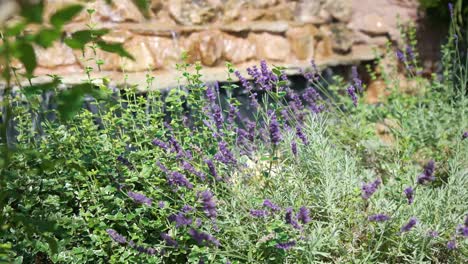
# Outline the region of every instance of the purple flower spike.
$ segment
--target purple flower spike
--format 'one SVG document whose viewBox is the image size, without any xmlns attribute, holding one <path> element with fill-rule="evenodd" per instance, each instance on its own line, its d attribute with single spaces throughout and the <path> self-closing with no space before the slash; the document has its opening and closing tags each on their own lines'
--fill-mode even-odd
<svg viewBox="0 0 468 264">
<path fill-rule="evenodd" d="M 300 208 L 298 213 L 297 215 L 297 219 L 304 224 L 306 224 L 310 222 L 311 220 L 310 215 L 310 213 L 309 209 L 303 206 L 303 207 Z"/>
<path fill-rule="evenodd" d="M 294 156 L 297 156 L 297 143 L 294 141 L 292 141 L 291 144 L 291 150 Z"/>
<path fill-rule="evenodd" d="M 351 98 L 353 102 L 353 104 L 356 108 L 358 101 L 358 97 L 357 99 L 356 91 L 353 85 L 351 85 L 347 88 L 347 92 L 348 94 Z"/>
<path fill-rule="evenodd" d="M 212 219 L 216 218 L 217 214 L 216 208 L 216 204 L 214 200 L 213 199 L 214 196 L 210 190 L 205 190 L 207 191 L 202 192 L 200 196 L 201 196 L 203 207 L 203 209 L 205 213 L 208 217 Z"/>
<path fill-rule="evenodd" d="M 232 164 L 234 165 L 237 164 L 237 161 L 232 153 L 228 148 L 228 144 L 224 141 L 222 141 L 218 143 L 219 152 L 215 155 L 215 159 L 227 165 Z"/>
<path fill-rule="evenodd" d="M 409 222 L 403 226 L 402 226 L 400 231 L 401 233 L 410 231 L 417 223 L 418 221 L 415 217 L 411 217 L 413 218 L 410 218 Z"/>
<path fill-rule="evenodd" d="M 381 183 L 381 179 L 377 179 L 373 182 L 369 183 L 364 183 L 361 188 L 362 192 L 362 198 L 366 200 L 368 199 L 374 194 Z"/>
<path fill-rule="evenodd" d="M 296 245 L 296 242 L 294 241 L 288 241 L 290 242 L 280 243 L 276 244 L 275 247 L 279 249 L 288 250 L 292 248 Z"/>
<path fill-rule="evenodd" d="M 468 138 L 468 131 L 465 131 L 462 135 L 462 140 L 464 140 Z"/>
<path fill-rule="evenodd" d="M 168 151 L 169 147 L 166 143 L 158 139 L 153 139 L 152 144 L 159 147 L 165 151 Z"/>
<path fill-rule="evenodd" d="M 189 188 L 187 189 L 191 189 L 193 188 L 193 184 L 190 183 L 184 175 L 178 172 L 171 172 L 168 177 L 168 181 L 169 185 L 174 186 L 172 187 L 183 186 Z"/>
<path fill-rule="evenodd" d="M 407 62 L 406 61 L 406 58 L 404 53 L 400 50 L 397 50 L 396 53 L 397 58 L 403 63 Z"/>
<path fill-rule="evenodd" d="M 250 211 L 250 215 L 257 218 L 260 218 L 268 216 L 268 211 L 263 210 L 259 210 L 251 209 Z"/>
<path fill-rule="evenodd" d="M 206 159 L 204 160 L 208 167 L 210 174 L 217 180 L 221 180 L 221 176 L 220 178 L 217 172 L 214 164 L 212 160 L 208 159 Z"/>
<path fill-rule="evenodd" d="M 186 216 L 184 213 L 180 212 L 179 213 L 170 215 L 167 219 L 171 222 L 175 222 L 176 223 L 176 227 L 180 227 L 185 226 L 192 224 L 192 219 Z"/>
<path fill-rule="evenodd" d="M 417 180 L 418 184 L 424 184 L 435 180 L 434 174 L 435 170 L 435 162 L 432 160 L 431 160 L 425 165 L 424 170 L 424 172 L 420 175 L 419 175 Z"/>
<path fill-rule="evenodd" d="M 408 204 L 412 204 L 414 200 L 414 191 L 412 187 L 406 187 L 408 188 L 404 189 L 404 193 L 407 199 L 408 203 Z"/>
<path fill-rule="evenodd" d="M 388 215 L 382 214 L 374 214 L 376 215 L 372 215 L 368 217 L 368 221 L 375 222 L 384 222 L 390 220 L 390 217 Z"/>
<path fill-rule="evenodd" d="M 282 138 L 280 130 L 280 126 L 278 122 L 277 123 L 276 115 L 273 113 L 272 113 L 270 122 L 269 126 L 271 143 L 274 145 L 278 145 Z"/>
<path fill-rule="evenodd" d="M 449 241 L 448 240 L 447 247 L 450 250 L 456 250 L 458 247 L 457 243 L 455 239 L 453 239 Z"/>
<path fill-rule="evenodd" d="M 118 233 L 116 230 L 112 229 L 107 229 L 106 231 L 111 238 L 116 242 L 122 245 L 126 244 L 127 242 L 126 238 Z"/>
<path fill-rule="evenodd" d="M 204 232 L 200 232 L 192 228 L 188 232 L 191 237 L 200 245 L 203 245 L 207 243 L 214 244 L 212 245 L 219 246 L 220 244 L 220 243 L 217 239 L 210 235 Z"/>
<path fill-rule="evenodd" d="M 152 199 L 149 198 L 142 194 L 129 191 L 127 194 L 130 198 L 131 198 L 137 203 L 141 204 L 145 204 L 149 206 L 153 205 L 152 204 Z"/>
<path fill-rule="evenodd" d="M 214 89 L 209 85 L 207 85 L 206 92 L 206 96 L 211 104 L 215 104 L 216 100 L 216 95 Z"/>
<path fill-rule="evenodd" d="M 166 208 L 165 207 L 165 202 L 163 201 L 159 201 L 158 205 L 160 209 Z"/>
<path fill-rule="evenodd" d="M 468 237 L 468 226 L 464 225 L 459 225 L 457 229 L 457 232 L 464 237 Z"/>
<path fill-rule="evenodd" d="M 286 211 L 285 218 L 285 222 L 288 224 L 292 225 L 295 229 L 299 229 L 301 228 L 299 224 L 293 217 L 293 209 L 291 208 L 287 208 Z"/>
<path fill-rule="evenodd" d="M 450 3 L 452 2 L 448 3 L 448 7 L 450 14 L 451 18 L 453 18 L 454 14 L 454 8 L 452 3 Z"/>
<path fill-rule="evenodd" d="M 264 206 L 270 209 L 275 212 L 279 211 L 282 209 L 277 205 L 273 204 L 270 200 L 266 199 L 265 199 L 263 203 L 263 207 Z"/>
<path fill-rule="evenodd" d="M 164 232 L 160 234 L 161 238 L 165 241 L 166 245 L 174 247 L 177 247 L 178 245 L 177 241 L 171 237 L 171 236 Z"/>
<path fill-rule="evenodd" d="M 356 87 L 357 87 L 359 92 L 363 92 L 362 81 L 359 77 L 358 71 L 356 66 L 352 66 L 352 76 L 355 88 Z"/>
<path fill-rule="evenodd" d="M 309 144 L 308 140 L 301 127 L 299 126 L 297 126 L 296 129 L 296 134 L 302 141 L 304 145 L 308 145 Z"/>
</svg>

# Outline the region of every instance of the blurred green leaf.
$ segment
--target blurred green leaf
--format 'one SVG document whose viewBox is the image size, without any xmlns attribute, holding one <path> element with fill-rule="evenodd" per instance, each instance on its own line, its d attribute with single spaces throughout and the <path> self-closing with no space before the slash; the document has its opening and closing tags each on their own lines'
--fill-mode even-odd
<svg viewBox="0 0 468 264">
<path fill-rule="evenodd" d="M 85 95 L 89 94 L 93 96 L 97 99 L 103 98 L 106 94 L 101 93 L 99 89 L 97 89 L 93 84 L 87 83 L 75 85 L 70 88 L 60 92 L 57 97 L 58 102 L 58 106 L 57 108 L 60 114 L 61 118 L 65 120 L 69 120 L 75 116 L 77 112 L 81 109 L 82 103 L 83 105 Z"/>
<path fill-rule="evenodd" d="M 108 52 L 117 54 L 122 57 L 126 57 L 132 60 L 134 60 L 134 57 L 124 49 L 121 43 L 109 43 L 102 41 L 98 41 L 97 44 L 101 50 Z"/>
<path fill-rule="evenodd" d="M 57 41 L 60 38 L 61 34 L 59 30 L 55 29 L 51 29 L 45 28 L 47 29 L 43 29 L 36 34 L 35 39 L 35 43 L 45 48 L 52 46 L 53 42 Z"/>
<path fill-rule="evenodd" d="M 38 24 L 42 23 L 43 19 L 43 15 L 44 5 L 43 0 L 41 0 L 37 2 L 33 1 L 17 1 L 20 5 L 21 10 L 20 15 L 25 18 L 28 22 L 33 23 L 38 23 Z"/>
<path fill-rule="evenodd" d="M 24 66 L 28 75 L 32 75 L 32 74 L 37 66 L 37 64 L 35 52 L 31 44 L 26 42 L 19 42 L 17 46 L 16 45 L 17 51 L 15 55 L 21 62 Z"/>
<path fill-rule="evenodd" d="M 23 31 L 27 24 L 23 22 L 19 22 L 12 26 L 5 29 L 5 35 L 10 36 L 16 36 L 20 34 Z"/>
<path fill-rule="evenodd" d="M 73 33 L 71 37 L 65 39 L 64 43 L 70 47 L 70 48 L 75 49 L 84 49 L 85 45 L 90 42 L 97 38 L 106 34 L 110 31 L 106 29 L 100 29 L 98 30 L 84 30 L 78 31 Z"/>
<path fill-rule="evenodd" d="M 133 1 L 138 8 L 139 10 L 145 17 L 149 17 L 150 2 L 152 2 L 149 0 L 133 0 Z"/>
<path fill-rule="evenodd" d="M 59 29 L 66 23 L 73 19 L 73 17 L 80 13 L 83 9 L 83 5 L 74 4 L 76 5 L 71 5 L 59 10 L 51 16 L 50 21 L 50 22 L 55 28 Z"/>
</svg>

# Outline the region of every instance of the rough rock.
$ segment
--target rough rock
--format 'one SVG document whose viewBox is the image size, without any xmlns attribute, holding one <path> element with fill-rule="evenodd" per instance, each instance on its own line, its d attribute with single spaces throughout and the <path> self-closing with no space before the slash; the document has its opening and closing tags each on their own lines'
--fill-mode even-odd
<svg viewBox="0 0 468 264">
<path fill-rule="evenodd" d="M 53 68 L 61 66 L 71 65 L 77 62 L 73 54 L 73 50 L 64 44 L 63 43 L 55 42 L 52 47 L 45 49 L 41 47 L 37 46 L 35 47 L 36 57 L 38 62 L 38 66 L 49 68 Z"/>
<path fill-rule="evenodd" d="M 352 16 L 352 1 L 348 0 L 327 0 L 327 1 L 324 5 L 324 9 L 334 18 L 341 22 L 349 22 Z"/>
<path fill-rule="evenodd" d="M 184 25 L 200 25 L 205 24 L 211 21 L 216 17 L 217 11 L 216 7 L 210 1 L 204 0 L 197 1 L 181 0 L 172 0 L 168 2 L 168 7 L 170 14 L 174 19 L 178 23 Z"/>
<path fill-rule="evenodd" d="M 265 8 L 273 6 L 277 4 L 278 2 L 278 0 L 252 0 L 251 2 L 250 0 L 250 5 L 254 7 L 255 8 Z"/>
<path fill-rule="evenodd" d="M 225 34 L 223 38 L 223 48 L 224 46 L 223 54 L 223 58 L 233 63 L 239 63 L 244 62 L 255 57 L 255 53 L 256 51 L 255 46 L 246 39 Z"/>
<path fill-rule="evenodd" d="M 188 53 L 190 62 L 201 60 L 202 64 L 207 66 L 211 66 L 215 65 L 217 61 L 221 58 L 223 51 L 223 46 L 222 33 L 218 31 L 204 31 L 191 34 L 184 42 L 184 46 Z"/>
<path fill-rule="evenodd" d="M 91 2 L 87 3 L 86 8 L 73 21 L 88 21 L 89 16 L 86 10 L 91 9 L 95 10 L 95 13 L 91 17 L 91 23 L 108 22 L 120 23 L 123 22 L 141 22 L 145 20 L 144 16 L 141 13 L 135 5 L 132 0 L 113 0 L 110 4 L 105 1 L 107 0 L 98 0 Z"/>
<path fill-rule="evenodd" d="M 246 2 L 241 0 L 227 0 L 224 5 L 224 9 L 222 18 L 223 22 L 228 23 L 236 21 L 240 17 L 241 13 L 245 8 L 246 6 Z"/>
<path fill-rule="evenodd" d="M 69 5 L 74 4 L 81 3 L 77 0 L 46 0 L 48 1 L 44 1 L 44 7 L 43 16 L 46 21 L 48 21 L 51 16 L 56 12 L 61 9 Z"/>
<path fill-rule="evenodd" d="M 359 31 L 354 31 L 353 34 L 353 44 L 366 44 L 375 45 L 381 47 L 381 46 L 385 46 L 389 40 L 386 36 L 374 36 L 376 37 L 371 36 Z"/>
<path fill-rule="evenodd" d="M 287 31 L 288 29 L 288 23 L 283 21 L 260 21 L 256 22 L 251 22 L 250 25 L 250 29 L 255 32 L 264 32 L 279 33 L 283 33 Z"/>
<path fill-rule="evenodd" d="M 147 37 L 147 43 L 155 61 L 155 66 L 158 68 L 169 68 L 174 66 L 181 56 L 182 51 L 179 43 L 178 39 L 174 39 L 163 37 Z"/>
<path fill-rule="evenodd" d="M 290 53 L 290 44 L 285 38 L 280 36 L 267 33 L 255 34 L 257 33 L 250 33 L 248 39 L 255 43 L 257 54 L 257 59 L 267 59 L 272 60 L 283 61 L 287 59 Z"/>
<path fill-rule="evenodd" d="M 384 22 L 382 17 L 378 15 L 373 13 L 374 14 L 368 14 L 360 18 L 355 20 L 351 26 L 353 28 L 372 35 L 383 35 L 389 33 L 389 28 Z"/>
<path fill-rule="evenodd" d="M 120 29 L 114 29 L 116 30 L 112 30 L 107 34 L 102 37 L 103 40 L 107 42 L 119 43 L 123 43 L 133 36 L 132 35 L 129 31 Z"/>
<path fill-rule="evenodd" d="M 317 24 L 321 24 L 331 20 L 331 16 L 329 12 L 322 8 L 326 0 L 318 0 L 314 1 L 306 0 L 300 0 L 297 5 L 295 14 L 296 20 L 301 22 Z"/>
<path fill-rule="evenodd" d="M 366 15 L 373 14 L 380 17 L 381 23 L 386 26 L 389 34 L 392 40 L 399 41 L 401 40 L 398 28 L 397 26 L 398 22 L 403 23 L 410 21 L 415 21 L 418 17 L 418 12 L 419 0 L 397 0 L 399 1 L 391 0 L 349 0 L 352 2 L 353 14 L 349 27 L 355 28 L 355 24 L 359 23 Z M 368 32 L 365 29 L 364 32 Z"/>
<path fill-rule="evenodd" d="M 297 58 L 301 60 L 308 60 L 314 57 L 315 36 L 318 34 L 318 30 L 314 25 L 309 24 L 301 27 L 293 27 L 288 30 L 286 34 L 287 37 L 291 46 L 291 49 Z"/>
<path fill-rule="evenodd" d="M 266 9 L 262 18 L 263 20 L 274 21 L 293 21 L 295 17 L 295 12 L 297 4 L 297 2 L 285 2 L 278 5 Z"/>
<path fill-rule="evenodd" d="M 340 23 L 336 23 L 329 26 L 322 26 L 321 29 L 325 30 L 325 28 L 330 31 L 330 35 L 332 40 L 332 48 L 335 52 L 340 53 L 346 53 L 350 52 L 353 44 L 353 35 L 352 31 L 348 29 L 345 25 Z"/>
</svg>

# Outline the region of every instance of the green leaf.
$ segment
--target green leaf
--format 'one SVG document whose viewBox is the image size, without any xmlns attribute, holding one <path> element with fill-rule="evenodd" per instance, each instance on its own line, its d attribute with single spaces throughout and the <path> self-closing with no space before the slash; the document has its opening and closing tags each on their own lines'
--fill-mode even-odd
<svg viewBox="0 0 468 264">
<path fill-rule="evenodd" d="M 39 0 L 41 1 L 17 1 L 20 5 L 21 10 L 20 15 L 25 18 L 28 22 L 33 23 L 38 23 L 38 24 L 42 23 L 42 21 L 44 6 L 43 0 Z"/>
<path fill-rule="evenodd" d="M 35 37 L 35 43 L 36 43 L 42 47 L 46 48 L 52 46 L 53 42 L 57 41 L 60 38 L 61 34 L 59 30 L 50 28 L 45 28 L 38 32 Z"/>
<path fill-rule="evenodd" d="M 148 18 L 149 16 L 150 0 L 133 0 L 133 1 L 138 8 L 141 13 L 146 17 Z"/>
<path fill-rule="evenodd" d="M 48 243 L 51 255 L 53 255 L 57 254 L 58 250 L 58 244 L 56 239 L 51 237 L 45 237 L 45 239 L 47 242 Z"/>
<path fill-rule="evenodd" d="M 69 120 L 75 116 L 77 112 L 79 112 L 84 101 L 84 97 L 87 93 L 93 96 L 97 99 L 103 98 L 105 95 L 98 90 L 93 84 L 89 83 L 84 83 L 82 84 L 75 85 L 70 88 L 59 93 L 57 97 L 58 103 L 57 101 L 58 106 L 57 109 L 62 119 Z"/>
<path fill-rule="evenodd" d="M 19 22 L 12 26 L 5 29 L 5 35 L 10 36 L 17 36 L 23 31 L 27 24 L 23 22 Z"/>
<path fill-rule="evenodd" d="M 53 81 L 53 82 L 35 85 L 27 86 L 22 88 L 21 91 L 27 98 L 29 98 L 36 95 L 40 95 L 47 91 L 55 90 L 53 89 L 60 83 L 57 81 Z"/>
<path fill-rule="evenodd" d="M 31 44 L 26 42 L 19 42 L 17 48 L 17 52 L 16 56 L 21 62 L 24 66 L 26 70 L 27 74 L 31 76 L 37 66 L 37 64 L 35 52 Z"/>
<path fill-rule="evenodd" d="M 117 54 L 122 57 L 126 57 L 132 60 L 134 60 L 134 57 L 124 49 L 121 43 L 109 43 L 102 41 L 98 41 L 97 44 L 101 50 L 108 52 Z"/>
<path fill-rule="evenodd" d="M 50 22 L 56 29 L 60 29 L 63 25 L 73 19 L 73 17 L 80 13 L 83 9 L 83 5 L 74 4 L 76 5 L 71 5 L 59 10 L 51 16 L 50 21 Z"/>
<path fill-rule="evenodd" d="M 74 32 L 71 37 L 65 39 L 64 41 L 66 45 L 73 49 L 84 49 L 85 45 L 90 42 L 97 38 L 106 34 L 110 31 L 106 29 L 100 29 L 98 30 L 83 30 Z"/>
</svg>

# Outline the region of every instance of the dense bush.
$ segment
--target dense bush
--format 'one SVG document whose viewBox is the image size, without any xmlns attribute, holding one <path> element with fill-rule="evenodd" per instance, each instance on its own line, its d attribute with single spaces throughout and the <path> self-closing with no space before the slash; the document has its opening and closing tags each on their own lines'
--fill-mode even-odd
<svg viewBox="0 0 468 264">
<path fill-rule="evenodd" d="M 63 91 L 59 79 L 45 86 L 28 86 L 8 95 L 9 124 L 2 126 L 2 149 L 7 151 L 1 167 L 1 260 L 29 263 L 251 263 L 378 262 L 404 263 L 427 262 L 462 263 L 468 254 L 468 213 L 466 203 L 468 196 L 467 124 L 466 117 L 468 72 L 457 52 L 457 40 L 452 36 L 444 49 L 445 72 L 429 81 L 418 75 L 418 66 L 410 47 L 397 53 L 409 78 L 421 92 L 415 96 L 403 95 L 392 71 L 382 74 L 391 95 L 381 105 L 365 105 L 361 101 L 365 88 L 355 70 L 349 84 L 342 81 L 326 85 L 314 64 L 304 73 L 309 87 L 300 93 L 292 90 L 282 68 L 268 66 L 265 62 L 249 69 L 250 83 L 228 64 L 227 71 L 240 80 L 240 87 L 231 81 L 224 86 L 208 85 L 201 82 L 200 65 L 177 65 L 188 85 L 164 93 L 157 91 L 137 92 L 137 87 L 124 87 L 114 91 L 105 85 L 95 85 L 93 81 Z M 375 124 L 385 121 L 391 141 L 385 145 L 375 132 Z M 42 90 L 55 93 L 56 107 L 43 111 Z M 249 100 L 243 104 L 231 94 L 240 89 Z M 93 111 L 81 107 L 84 100 L 92 106 Z"/>
</svg>

